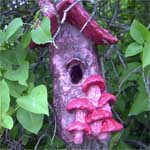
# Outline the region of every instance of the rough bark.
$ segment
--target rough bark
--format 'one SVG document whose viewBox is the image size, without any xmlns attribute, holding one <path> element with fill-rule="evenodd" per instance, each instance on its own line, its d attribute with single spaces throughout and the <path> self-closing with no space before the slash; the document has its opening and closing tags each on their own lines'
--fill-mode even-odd
<svg viewBox="0 0 150 150">
<path fill-rule="evenodd" d="M 94 74 L 101 74 L 100 68 L 99 66 L 97 57 L 94 44 L 81 33 L 80 33 L 78 29 L 68 23 L 65 23 L 62 27 L 60 32 L 55 41 L 58 48 L 56 49 L 52 44 L 49 48 L 51 60 L 51 65 L 53 76 L 53 87 L 54 87 L 53 91 L 54 99 L 53 99 L 55 111 L 56 112 L 58 129 L 61 137 L 68 143 L 71 143 L 71 148 L 74 149 L 98 150 L 102 149 L 106 150 L 108 142 L 101 143 L 101 142 L 91 137 L 86 136 L 83 144 L 81 145 L 76 145 L 72 143 L 72 138 L 73 140 L 72 134 L 68 133 L 66 130 L 67 126 L 73 121 L 75 117 L 75 113 L 68 113 L 66 110 L 66 106 L 70 99 L 76 97 L 86 97 L 85 93 L 82 92 L 81 87 L 86 78 Z M 76 83 L 75 84 L 73 78 L 79 78 L 77 73 L 72 78 L 71 73 L 71 72 L 74 68 L 74 66 L 79 66 L 82 72 L 82 76 L 80 81 Z"/>
</svg>

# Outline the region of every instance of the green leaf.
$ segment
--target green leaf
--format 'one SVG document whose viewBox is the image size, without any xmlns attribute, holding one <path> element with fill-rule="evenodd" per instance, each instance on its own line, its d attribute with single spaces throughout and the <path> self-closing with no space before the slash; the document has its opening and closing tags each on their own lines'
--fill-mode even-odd
<svg viewBox="0 0 150 150">
<path fill-rule="evenodd" d="M 5 31 L 4 33 L 1 29 L 0 32 L 0 45 L 1 47 L 1 43 L 2 45 L 5 40 Z"/>
<path fill-rule="evenodd" d="M 0 78 L 2 75 L 1 70 L 0 72 Z"/>
<path fill-rule="evenodd" d="M 48 115 L 49 114 L 48 111 L 47 93 L 47 90 L 45 86 L 43 85 L 39 85 L 41 86 L 38 86 L 32 89 L 31 93 L 27 96 L 23 96 L 17 99 L 17 101 L 18 105 L 24 109 L 33 113 L 40 114 L 44 114 Z"/>
<path fill-rule="evenodd" d="M 31 33 L 29 31 L 28 33 L 24 33 L 24 34 L 21 40 L 21 45 L 23 49 L 26 49 L 29 45 L 31 41 Z"/>
<path fill-rule="evenodd" d="M 127 48 L 125 55 L 125 57 L 133 56 L 138 54 L 142 51 L 143 47 L 143 46 L 137 43 L 131 43 Z"/>
<path fill-rule="evenodd" d="M 22 25 L 23 27 L 23 22 L 21 18 L 16 18 L 12 20 L 9 24 L 6 30 L 6 34 L 5 41 L 7 41 L 12 35 L 13 37 L 13 33 L 14 35 L 17 31 L 18 30 L 19 30 Z"/>
<path fill-rule="evenodd" d="M 2 125 L 2 127 L 10 129 L 13 127 L 13 121 L 12 117 L 6 114 L 7 113 L 1 113 L 0 111 L 0 128 Z"/>
<path fill-rule="evenodd" d="M 18 40 L 19 40 L 21 39 L 18 39 L 22 37 L 24 33 L 23 34 L 24 30 L 23 28 L 19 28 L 11 37 L 7 40 L 9 44 L 14 43 Z M 18 44 L 19 44 L 19 43 L 18 42 Z"/>
<path fill-rule="evenodd" d="M 34 18 L 34 20 L 37 20 L 40 16 L 41 11 L 39 10 L 35 13 Z"/>
<path fill-rule="evenodd" d="M 40 44 L 44 44 L 50 42 L 51 42 L 51 37 L 52 39 L 50 31 L 50 21 L 48 17 L 44 17 L 41 23 L 37 28 L 38 29 L 33 29 L 31 32 L 32 39 L 35 43 Z"/>
<path fill-rule="evenodd" d="M 19 84 L 18 83 L 13 81 L 8 81 L 7 79 L 7 83 L 10 90 L 10 94 L 12 97 L 17 98 L 21 96 L 22 92 L 26 90 L 27 87 Z"/>
<path fill-rule="evenodd" d="M 142 124 L 144 124 L 146 127 L 147 123 L 147 122 L 149 118 L 149 116 L 147 112 L 143 112 L 143 113 L 138 114 L 140 115 L 135 116 L 136 120 Z"/>
<path fill-rule="evenodd" d="M 1 80 L 3 81 L 0 81 L 0 112 L 7 112 L 9 108 L 10 102 L 9 89 L 7 83 L 6 84 L 5 80 Z"/>
<path fill-rule="evenodd" d="M 25 62 L 21 64 L 17 70 L 14 70 L 10 69 L 4 73 L 4 77 L 9 80 L 14 81 L 18 81 L 19 83 L 19 84 L 27 86 L 25 85 L 27 85 L 26 80 L 28 79 L 29 71 L 29 64 L 26 60 Z"/>
<path fill-rule="evenodd" d="M 130 29 L 130 33 L 132 37 L 137 43 L 142 44 L 143 44 L 147 37 L 148 32 L 149 32 L 145 26 L 138 21 L 136 20 L 134 20 L 132 24 Z"/>
<path fill-rule="evenodd" d="M 142 62 L 142 64 L 143 68 L 149 65 L 150 65 L 150 32 L 149 35 L 146 40 L 143 51 Z"/>
<path fill-rule="evenodd" d="M 110 142 L 109 146 L 109 150 L 113 150 L 113 149 L 119 141 L 122 133 L 120 132 L 114 134 L 113 135 Z"/>
<path fill-rule="evenodd" d="M 139 85 L 137 94 L 131 108 L 129 113 L 128 116 L 137 115 L 141 113 L 146 111 L 150 111 L 150 100 L 146 92 L 145 86 L 143 80 L 141 79 L 139 79 L 138 82 Z"/>
<path fill-rule="evenodd" d="M 24 62 L 28 52 L 27 46 L 28 47 L 31 40 L 31 33 L 27 33 L 25 34 L 24 34 L 19 45 L 17 46 L 16 51 L 16 57 L 19 64 L 22 64 Z"/>
<path fill-rule="evenodd" d="M 5 51 L 1 51 L 0 54 L 0 68 L 1 68 L 5 70 L 9 69 L 13 66 L 11 65 L 17 65 L 17 63 L 16 56 L 14 51 L 6 50 Z"/>
<path fill-rule="evenodd" d="M 17 112 L 17 119 L 22 126 L 27 130 L 33 133 L 37 134 L 40 129 L 41 129 L 43 122 L 43 115 L 39 114 L 36 114 L 32 113 L 20 108 Z"/>
<path fill-rule="evenodd" d="M 119 150 L 133 150 L 133 148 L 129 145 L 128 145 L 125 143 L 121 141 L 120 141 L 117 148 Z"/>
<path fill-rule="evenodd" d="M 122 71 L 122 75 L 121 75 L 119 83 L 120 83 L 119 86 L 120 89 L 125 82 L 126 84 L 126 81 L 131 80 L 129 81 L 136 80 L 137 80 L 138 74 L 137 73 L 141 67 L 139 66 L 141 66 L 140 63 L 136 62 L 131 62 L 133 63 L 128 63 L 127 66 L 127 68 L 123 70 Z"/>
<path fill-rule="evenodd" d="M 56 149 L 63 149 L 63 148 L 65 145 L 64 141 L 61 139 L 55 136 L 54 140 L 52 141 L 51 141 L 50 145 L 54 146 Z"/>
</svg>

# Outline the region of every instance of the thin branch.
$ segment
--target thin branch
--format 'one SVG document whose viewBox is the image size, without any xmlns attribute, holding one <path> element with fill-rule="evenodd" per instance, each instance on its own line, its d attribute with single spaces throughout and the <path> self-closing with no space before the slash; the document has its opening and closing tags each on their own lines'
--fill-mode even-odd
<svg viewBox="0 0 150 150">
<path fill-rule="evenodd" d="M 119 22 L 114 23 L 110 23 L 108 22 L 110 22 L 110 18 L 104 16 L 100 16 L 100 19 L 103 21 L 108 23 L 110 24 L 108 25 L 111 27 L 113 27 L 123 29 L 127 31 L 130 29 L 130 25 L 121 23 Z"/>
<path fill-rule="evenodd" d="M 150 100 L 150 93 L 149 95 L 150 92 L 149 85 L 146 79 L 144 74 L 144 70 L 142 70 L 142 76 L 145 87 L 147 95 L 149 98 Z M 150 103 L 150 102 L 149 101 L 149 103 Z"/>
<path fill-rule="evenodd" d="M 54 115 L 55 120 L 54 129 L 53 135 L 51 139 L 51 144 L 52 144 L 56 134 L 56 128 L 57 130 L 56 125 L 57 127 L 56 123 L 57 125 L 56 120 L 56 116 Z"/>
<path fill-rule="evenodd" d="M 62 27 L 62 26 L 66 20 L 67 14 L 77 3 L 81 2 L 81 0 L 78 0 L 76 1 L 70 5 L 67 9 L 64 10 L 64 13 L 62 18 L 60 22 L 59 21 L 59 26 L 56 32 L 53 37 L 52 42 L 56 49 L 57 48 L 58 48 L 55 42 L 55 40 L 60 31 Z"/>
<path fill-rule="evenodd" d="M 116 68 L 112 60 L 113 59 L 110 60 L 113 68 L 113 70 L 117 80 L 119 80 L 119 76 L 117 72 Z"/>
<path fill-rule="evenodd" d="M 6 16 L 11 15 L 17 12 L 15 11 L 17 10 L 7 10 L 2 12 L 1 11 L 1 15 L 5 15 Z"/>
<path fill-rule="evenodd" d="M 141 68 L 141 66 L 139 66 L 137 67 L 127 74 L 120 83 L 118 87 L 118 92 L 117 97 L 120 93 L 122 91 L 120 90 L 122 85 L 123 85 L 123 84 L 128 78 L 130 76 L 134 73 L 139 71 Z"/>
<path fill-rule="evenodd" d="M 44 137 L 48 136 L 48 131 L 51 126 L 51 123 L 49 122 L 47 127 L 44 132 L 45 133 L 41 135 L 38 140 L 34 148 L 34 150 L 38 150 L 38 147 L 41 141 Z M 54 112 L 51 106 L 50 105 L 49 103 L 48 106 L 52 113 L 54 114 Z M 54 133 L 56 133 L 56 128 L 55 126 Z M 54 139 L 55 135 L 56 134 L 53 134 L 53 138 L 51 139 Z M 55 123 L 56 121 L 56 116 L 55 118 Z M 52 142 L 54 140 L 51 140 L 51 144 Z"/>
<path fill-rule="evenodd" d="M 53 4 L 56 14 L 56 16 L 59 26 L 57 30 L 52 39 L 52 42 L 55 48 L 58 48 L 55 42 L 55 39 L 59 32 L 60 32 L 61 26 L 60 28 L 61 21 L 60 17 L 57 11 L 56 3 L 54 2 L 51 3 Z"/>
<path fill-rule="evenodd" d="M 123 59 L 119 50 L 118 48 L 116 52 L 118 56 L 120 61 L 125 69 L 127 68 L 127 67 Z"/>
<path fill-rule="evenodd" d="M 120 118 L 119 114 L 115 111 L 113 106 L 111 106 L 112 108 L 113 113 L 116 118 L 122 123 L 120 124 L 124 124 L 123 120 Z"/>
<path fill-rule="evenodd" d="M 97 10 L 97 6 L 98 2 L 97 0 L 94 5 L 94 9 L 91 15 L 81 29 L 80 32 L 82 32 L 90 21 L 94 16 Z"/>
<path fill-rule="evenodd" d="M 38 147 L 42 139 L 46 136 L 47 136 L 47 132 L 46 134 L 42 134 L 38 140 L 34 148 L 34 150 L 38 150 Z"/>
<path fill-rule="evenodd" d="M 148 31 L 150 28 L 150 22 L 149 25 L 147 27 Z"/>
<path fill-rule="evenodd" d="M 114 22 L 118 14 L 119 9 L 119 5 L 120 1 L 118 0 L 116 0 L 115 5 L 115 10 L 111 20 L 110 23 L 111 24 Z"/>
<path fill-rule="evenodd" d="M 106 59 L 110 59 L 112 53 L 115 49 L 116 46 L 114 45 L 110 45 L 106 51 L 104 55 L 105 60 Z"/>
<path fill-rule="evenodd" d="M 100 61 L 102 72 L 102 77 L 105 78 L 105 73 L 106 71 L 105 70 L 103 57 L 101 55 L 100 60 Z"/>
<path fill-rule="evenodd" d="M 135 146 L 143 148 L 144 150 L 148 150 L 148 146 L 143 143 L 143 142 L 135 140 L 125 140 L 126 143 L 135 145 Z"/>
</svg>

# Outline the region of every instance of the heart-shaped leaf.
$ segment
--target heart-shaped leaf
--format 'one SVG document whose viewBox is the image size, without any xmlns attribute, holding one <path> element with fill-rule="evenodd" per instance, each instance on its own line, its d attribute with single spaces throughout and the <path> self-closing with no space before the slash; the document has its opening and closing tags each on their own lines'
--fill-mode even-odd
<svg viewBox="0 0 150 150">
<path fill-rule="evenodd" d="M 19 64 L 22 64 L 24 62 L 28 52 L 26 48 L 28 47 L 30 42 L 31 42 L 31 33 L 30 32 L 25 34 L 24 34 L 21 40 L 21 41 L 16 48 L 16 57 Z"/>
<path fill-rule="evenodd" d="M 35 43 L 40 44 L 44 44 L 50 42 L 51 42 L 51 37 L 52 39 L 50 31 L 50 21 L 48 17 L 44 17 L 44 18 L 41 23 L 37 28 L 32 30 L 31 33 L 32 39 Z"/>
<path fill-rule="evenodd" d="M 8 115 L 5 113 L 0 112 L 0 128 L 2 125 L 2 127 L 10 129 L 13 127 L 13 121 L 12 117 Z"/>
<path fill-rule="evenodd" d="M 22 25 L 23 27 L 23 22 L 21 18 L 16 18 L 12 20 L 9 24 L 6 30 L 6 34 L 5 37 L 6 35 L 5 39 L 6 41 L 15 33 L 19 30 Z"/>
<path fill-rule="evenodd" d="M 40 129 L 41 129 L 43 122 L 43 115 L 39 114 L 35 114 L 20 108 L 17 112 L 17 119 L 22 126 L 29 131 L 33 133 L 37 134 Z"/>
<path fill-rule="evenodd" d="M 45 86 L 43 85 L 39 85 L 41 86 L 38 86 L 32 89 L 31 93 L 27 96 L 23 96 L 17 99 L 17 102 L 19 106 L 28 111 L 33 113 L 40 114 L 44 114 L 48 115 L 48 109 L 47 94 L 47 90 Z"/>
<path fill-rule="evenodd" d="M 142 44 L 143 44 L 147 37 L 148 33 L 149 32 L 145 26 L 138 21 L 136 20 L 134 20 L 132 24 L 130 29 L 130 33 L 132 37 L 137 43 Z"/>
<path fill-rule="evenodd" d="M 19 84 L 18 83 L 13 81 L 8 81 L 7 79 L 7 83 L 10 90 L 10 94 L 12 97 L 17 98 L 21 96 L 22 92 L 26 90 L 27 87 Z"/>
<path fill-rule="evenodd" d="M 150 32 L 149 35 L 146 40 L 144 47 L 143 52 L 142 62 L 143 68 L 149 65 L 150 65 Z"/>
<path fill-rule="evenodd" d="M 10 101 L 9 90 L 7 83 L 6 84 L 5 80 L 1 80 L 3 81 L 0 81 L 0 112 L 7 112 L 9 108 Z"/>
<path fill-rule="evenodd" d="M 138 89 L 139 91 L 136 96 L 134 102 L 133 100 L 132 106 L 128 115 L 128 116 L 137 115 L 141 113 L 146 111 L 150 111 L 150 99 L 146 92 L 145 86 L 143 80 L 142 78 L 141 80 L 141 76 L 138 80 L 139 85 Z"/>
<path fill-rule="evenodd" d="M 133 56 L 140 53 L 142 51 L 143 47 L 143 46 L 139 44 L 134 42 L 135 43 L 131 43 L 127 48 L 125 55 L 126 57 Z"/>
<path fill-rule="evenodd" d="M 29 63 L 25 61 L 25 62 L 21 64 L 17 70 L 13 70 L 11 69 L 5 72 L 4 75 L 5 78 L 12 81 L 18 81 L 19 83 L 19 84 L 27 86 L 25 85 L 27 85 L 26 80 L 28 79 L 29 69 Z"/>
<path fill-rule="evenodd" d="M 17 65 L 16 55 L 14 51 L 8 50 L 4 50 L 6 51 L 1 51 L 0 56 L 0 68 L 1 68 L 5 70 L 9 69 L 13 66 L 11 65 Z"/>
</svg>

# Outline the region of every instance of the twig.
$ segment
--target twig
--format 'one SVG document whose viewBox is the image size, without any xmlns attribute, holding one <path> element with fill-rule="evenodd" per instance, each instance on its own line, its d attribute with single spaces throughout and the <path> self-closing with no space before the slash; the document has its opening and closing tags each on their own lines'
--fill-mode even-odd
<svg viewBox="0 0 150 150">
<path fill-rule="evenodd" d="M 55 48 L 57 48 L 57 46 L 55 42 L 55 39 L 59 32 L 60 32 L 61 26 L 60 28 L 61 21 L 60 17 L 57 11 L 56 3 L 54 2 L 50 2 L 52 3 L 55 10 L 56 16 L 59 26 L 57 30 L 52 39 L 52 42 Z"/>
<path fill-rule="evenodd" d="M 113 51 L 114 51 L 116 46 L 114 45 L 110 45 L 108 49 L 106 51 L 104 55 L 105 60 L 106 59 L 110 59 L 110 57 Z"/>
<path fill-rule="evenodd" d="M 38 140 L 34 148 L 34 150 L 37 150 L 39 145 L 41 141 L 44 137 L 48 136 L 48 131 L 51 125 L 49 121 L 48 125 L 49 126 L 45 129 L 44 134 L 41 135 Z M 49 108 L 52 112 L 53 113 L 54 113 L 51 106 L 50 107 L 50 103 L 48 106 Z M 53 138 L 54 140 L 55 134 L 52 134 L 54 135 Z M 54 132 L 56 132 L 56 129 L 54 129 Z M 56 117 L 55 120 L 56 122 Z M 51 141 L 51 143 L 52 143 L 52 142 Z"/>
<path fill-rule="evenodd" d="M 123 24 L 118 22 L 116 23 L 110 23 L 109 26 L 112 27 L 123 29 L 128 31 L 130 29 L 130 25 L 126 24 Z M 100 17 L 102 21 L 109 23 L 110 22 L 110 18 L 104 17 L 106 16 L 102 16 Z"/>
<path fill-rule="evenodd" d="M 127 74 L 124 78 L 120 83 L 118 87 L 119 88 L 117 96 L 119 95 L 121 90 L 120 91 L 122 84 L 123 86 L 123 84 L 128 78 L 130 76 L 134 73 L 140 70 L 138 69 L 141 69 L 141 66 L 139 66 L 137 67 Z"/>
<path fill-rule="evenodd" d="M 100 61 L 102 72 L 102 77 L 105 78 L 105 71 L 106 73 L 104 65 L 103 57 L 101 55 L 100 60 Z"/>
<path fill-rule="evenodd" d="M 120 124 L 124 124 L 123 120 L 120 118 L 119 114 L 115 111 L 113 106 L 111 106 L 112 108 L 113 113 L 117 119 L 122 123 Z"/>
<path fill-rule="evenodd" d="M 55 42 L 55 40 L 61 29 L 63 24 L 64 24 L 65 20 L 66 20 L 67 14 L 77 3 L 81 2 L 81 0 L 78 0 L 76 1 L 70 5 L 67 9 L 64 10 L 63 16 L 59 24 L 59 26 L 56 32 L 53 37 L 52 42 L 56 49 L 57 48 L 58 48 Z"/>
<path fill-rule="evenodd" d="M 41 135 L 36 144 L 34 148 L 34 150 L 37 150 L 40 143 L 42 139 L 46 136 L 48 135 L 46 134 L 42 134 L 44 135 Z"/>
<path fill-rule="evenodd" d="M 22 146 L 22 141 L 23 135 L 19 140 L 15 141 L 16 140 L 12 141 L 11 142 L 10 134 L 10 130 L 9 132 L 6 128 L 4 135 L 2 142 L 2 143 L 7 145 L 8 149 L 13 150 L 13 149 L 16 150 L 14 149 L 20 150 L 24 149 L 23 144 Z"/>
<path fill-rule="evenodd" d="M 149 90 L 148 90 L 150 94 L 150 71 L 149 69 L 147 76 L 146 81 L 147 79 L 147 85 Z"/>
<path fill-rule="evenodd" d="M 117 72 L 116 68 L 112 60 L 113 59 L 110 60 L 113 68 L 113 70 L 117 80 L 119 80 L 119 76 Z"/>
<path fill-rule="evenodd" d="M 56 120 L 57 122 L 56 118 L 55 113 L 50 104 L 48 106 L 49 108 L 52 112 L 54 116 L 54 130 L 53 135 L 51 139 L 51 144 L 52 144 L 56 134 L 57 124 Z"/>
<path fill-rule="evenodd" d="M 15 11 L 17 10 L 7 10 L 2 12 L 1 11 L 1 15 L 5 15 L 6 16 L 11 15 L 17 12 Z"/>
<path fill-rule="evenodd" d="M 48 49 L 46 49 L 38 58 L 37 62 L 36 63 L 32 65 L 30 69 L 34 70 L 32 71 L 35 72 L 37 70 L 38 66 L 44 62 L 43 60 L 47 54 L 48 53 Z"/>
<path fill-rule="evenodd" d="M 148 31 L 150 28 L 150 22 L 149 25 L 147 27 Z"/>
<path fill-rule="evenodd" d="M 80 32 L 82 32 L 90 21 L 94 16 L 96 12 L 97 8 L 97 5 L 98 1 L 96 1 L 94 5 L 94 9 L 91 15 L 81 29 Z"/>
<path fill-rule="evenodd" d="M 81 2 L 81 0 L 78 0 L 76 1 L 70 5 L 67 9 L 64 10 L 64 13 L 62 18 L 61 23 L 62 24 L 65 22 L 68 11 L 72 9 L 78 2 Z"/>
<path fill-rule="evenodd" d="M 118 56 L 120 61 L 125 69 L 127 68 L 126 63 L 125 65 L 123 58 L 122 60 L 121 53 L 120 54 L 119 50 L 118 48 L 116 52 Z"/>
<path fill-rule="evenodd" d="M 146 79 L 144 74 L 144 70 L 142 70 L 142 76 L 144 83 L 147 95 L 149 98 L 150 100 L 150 93 L 149 95 L 150 92 L 149 85 Z"/>
<path fill-rule="evenodd" d="M 135 146 L 143 148 L 144 150 L 148 150 L 148 146 L 143 143 L 144 142 L 133 140 L 125 140 L 126 143 L 135 145 Z"/>
<path fill-rule="evenodd" d="M 112 18 L 110 22 L 111 25 L 115 20 L 118 14 L 119 6 L 119 0 L 116 0 L 115 5 L 115 10 Z"/>
<path fill-rule="evenodd" d="M 57 125 L 56 120 L 56 116 L 54 114 L 55 119 L 54 130 L 53 135 L 51 139 L 51 144 L 52 144 L 56 134 L 56 125 L 57 127 L 56 123 Z"/>
</svg>

